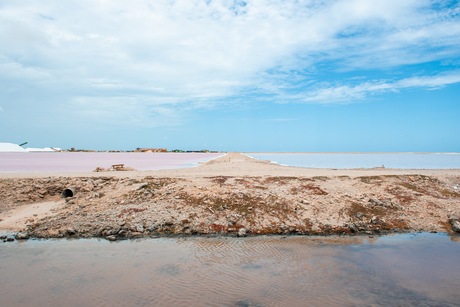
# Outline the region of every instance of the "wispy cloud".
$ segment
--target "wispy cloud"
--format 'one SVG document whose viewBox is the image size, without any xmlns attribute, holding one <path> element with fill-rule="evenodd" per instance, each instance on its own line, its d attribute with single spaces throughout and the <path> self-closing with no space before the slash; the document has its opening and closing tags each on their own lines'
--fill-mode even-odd
<svg viewBox="0 0 460 307">
<path fill-rule="evenodd" d="M 460 5 L 447 1 L 415 0 L 341 0 L 335 1 L 301 0 L 242 1 L 220 0 L 206 1 L 200 0 L 116 1 L 78 0 L 37 2 L 30 0 L 19 1 L 3 0 L 0 9 L 0 42 L 8 42 L 0 45 L 0 81 L 19 97 L 25 88 L 33 88 L 41 91 L 40 98 L 60 95 L 58 99 L 42 99 L 41 101 L 61 101 L 58 107 L 72 109 L 77 102 L 80 108 L 78 114 L 83 118 L 97 115 L 107 121 L 146 124 L 167 122 L 163 117 L 179 123 L 188 110 L 213 107 L 233 101 L 250 101 L 242 98 L 271 97 L 273 101 L 281 102 L 287 97 L 312 103 L 335 102 L 362 98 L 373 94 L 416 87 L 434 88 L 459 82 L 456 76 L 442 74 L 438 76 L 408 77 L 398 80 L 378 80 L 352 85 L 345 83 L 321 86 L 325 82 L 317 76 L 326 63 L 334 62 L 334 71 L 353 71 L 359 69 L 386 69 L 438 60 L 452 61 L 460 56 Z M 289 91 L 300 82 L 308 83 L 313 90 L 293 95 Z M 122 120 L 121 113 L 130 120 Z"/>
<path fill-rule="evenodd" d="M 442 74 L 434 76 L 412 77 L 394 81 L 390 80 L 383 80 L 363 82 L 356 85 L 337 85 L 320 88 L 300 94 L 286 98 L 300 102 L 334 103 L 347 102 L 351 102 L 365 98 L 371 95 L 381 94 L 387 92 L 396 92 L 404 89 L 417 88 L 436 89 L 453 84 L 460 83 L 460 72 L 457 72 L 449 74 Z"/>
</svg>

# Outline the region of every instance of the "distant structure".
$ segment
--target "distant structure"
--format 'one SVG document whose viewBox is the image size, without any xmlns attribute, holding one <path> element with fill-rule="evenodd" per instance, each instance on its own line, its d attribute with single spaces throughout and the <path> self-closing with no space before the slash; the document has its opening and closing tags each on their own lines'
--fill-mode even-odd
<svg viewBox="0 0 460 307">
<path fill-rule="evenodd" d="M 163 148 L 137 148 L 136 152 L 167 152 L 167 149 Z"/>
</svg>

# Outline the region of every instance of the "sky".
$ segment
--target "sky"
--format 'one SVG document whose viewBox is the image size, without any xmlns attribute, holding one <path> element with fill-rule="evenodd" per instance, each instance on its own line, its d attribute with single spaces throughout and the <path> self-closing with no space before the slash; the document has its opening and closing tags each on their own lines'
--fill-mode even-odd
<svg viewBox="0 0 460 307">
<path fill-rule="evenodd" d="M 30 147 L 51 147 L 105 150 L 130 150 L 141 147 L 193 150 L 305 152 L 460 152 L 460 1 L 402 0 L 340 0 L 328 1 L 306 0 L 256 0 L 252 1 L 210 0 L 132 0 L 71 0 L 61 1 L 1 0 L 0 5 L 0 142 L 22 143 L 27 141 Z"/>
</svg>

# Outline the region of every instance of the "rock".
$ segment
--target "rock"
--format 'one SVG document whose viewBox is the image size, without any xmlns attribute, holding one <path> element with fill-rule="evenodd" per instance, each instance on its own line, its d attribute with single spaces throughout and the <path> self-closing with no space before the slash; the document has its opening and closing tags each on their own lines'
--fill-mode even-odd
<svg viewBox="0 0 460 307">
<path fill-rule="evenodd" d="M 313 225 L 311 229 L 312 231 L 316 233 L 321 232 L 321 227 L 320 229 L 317 225 Z"/>
<path fill-rule="evenodd" d="M 246 229 L 244 228 L 242 228 L 238 230 L 238 237 L 243 237 L 247 236 Z"/>
<path fill-rule="evenodd" d="M 156 223 L 152 223 L 151 225 L 147 227 L 147 229 L 149 232 L 153 232 L 154 231 L 160 227 L 160 225 Z"/>
<path fill-rule="evenodd" d="M 76 233 L 76 231 L 74 229 L 70 228 L 69 228 L 66 230 L 67 234 L 72 235 Z"/>
<path fill-rule="evenodd" d="M 382 205 L 387 208 L 393 207 L 392 206 L 392 202 L 389 200 L 387 199 L 382 201 Z"/>
<path fill-rule="evenodd" d="M 358 232 L 358 229 L 356 225 L 355 224 L 351 224 L 347 227 L 349 227 L 350 231 L 354 233 Z"/>
<path fill-rule="evenodd" d="M 374 224 L 378 222 L 378 217 L 377 216 L 373 216 L 371 219 L 371 223 L 375 223 Z"/>
<path fill-rule="evenodd" d="M 135 227 L 136 232 L 143 233 L 144 231 L 144 227 L 142 225 L 138 224 L 136 224 Z"/>
<path fill-rule="evenodd" d="M 449 221 L 459 221 L 460 219 L 460 214 L 456 214 L 457 213 L 453 214 L 449 214 L 448 217 Z"/>
<path fill-rule="evenodd" d="M 453 221 L 451 224 L 453 231 L 456 231 L 454 232 L 460 233 L 460 221 Z"/>
<path fill-rule="evenodd" d="M 110 241 L 116 241 L 117 239 L 115 236 L 111 235 L 112 236 L 107 236 L 106 239 Z"/>
<path fill-rule="evenodd" d="M 379 200 L 374 197 L 371 197 L 368 202 L 369 204 L 370 202 L 371 206 L 382 206 L 383 204 L 383 203 L 379 201 Z"/>
<path fill-rule="evenodd" d="M 133 238 L 142 237 L 143 235 L 142 233 L 136 232 L 132 232 L 127 234 L 129 236 L 127 237 Z"/>
<path fill-rule="evenodd" d="M 356 213 L 356 217 L 359 219 L 362 219 L 363 215 L 361 212 L 357 212 L 359 213 Z"/>
<path fill-rule="evenodd" d="M 13 242 L 15 240 L 14 237 L 7 237 L 6 240 L 8 242 Z"/>
<path fill-rule="evenodd" d="M 19 240 L 25 240 L 29 238 L 29 234 L 26 232 L 20 232 L 16 234 L 16 239 Z"/>
<path fill-rule="evenodd" d="M 5 240 L 7 237 L 7 235 L 2 235 L 1 234 L 0 239 Z"/>
</svg>

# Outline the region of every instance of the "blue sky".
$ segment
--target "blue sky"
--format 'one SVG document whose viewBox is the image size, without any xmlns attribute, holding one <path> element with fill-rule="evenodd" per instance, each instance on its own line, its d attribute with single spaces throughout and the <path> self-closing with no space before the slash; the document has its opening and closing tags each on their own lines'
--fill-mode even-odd
<svg viewBox="0 0 460 307">
<path fill-rule="evenodd" d="M 460 152 L 460 5 L 458 1 L 398 0 L 375 1 L 371 0 L 301 1 L 278 0 L 252 1 L 165 1 L 96 1 L 16 1 L 2 0 L 0 4 L 0 142 L 29 143 L 30 147 L 47 147 L 130 150 L 139 147 L 156 147 L 234 151 L 386 152 Z"/>
</svg>

